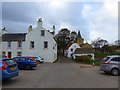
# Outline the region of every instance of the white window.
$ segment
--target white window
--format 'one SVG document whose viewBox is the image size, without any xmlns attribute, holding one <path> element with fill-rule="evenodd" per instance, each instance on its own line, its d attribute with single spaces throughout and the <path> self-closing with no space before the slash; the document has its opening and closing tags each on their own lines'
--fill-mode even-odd
<svg viewBox="0 0 120 90">
<path fill-rule="evenodd" d="M 45 30 L 41 30 L 41 36 L 45 36 Z"/>
<path fill-rule="evenodd" d="M 6 56 L 6 52 L 2 52 L 2 57 L 5 57 Z"/>
<path fill-rule="evenodd" d="M 11 48 L 11 42 L 9 40 L 8 44 L 8 48 Z"/>
<path fill-rule="evenodd" d="M 34 41 L 30 41 L 30 48 L 34 48 Z"/>
<path fill-rule="evenodd" d="M 17 56 L 22 56 L 22 52 L 17 52 Z"/>
<path fill-rule="evenodd" d="M 71 48 L 71 53 L 73 50 L 73 48 Z"/>
<path fill-rule="evenodd" d="M 48 42 L 46 41 L 44 41 L 44 48 L 48 48 Z"/>
<path fill-rule="evenodd" d="M 18 41 L 18 48 L 22 47 L 22 42 L 20 41 Z"/>
</svg>

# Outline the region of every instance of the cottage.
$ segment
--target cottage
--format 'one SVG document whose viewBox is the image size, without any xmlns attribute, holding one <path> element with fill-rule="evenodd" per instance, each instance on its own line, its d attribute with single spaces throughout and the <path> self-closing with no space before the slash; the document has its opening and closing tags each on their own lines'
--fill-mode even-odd
<svg viewBox="0 0 120 90">
<path fill-rule="evenodd" d="M 6 57 L 11 58 L 15 56 L 21 56 L 22 54 L 22 45 L 25 41 L 26 33 L 4 33 L 1 37 L 2 42 L 0 42 L 0 47 L 1 45 L 0 49 L 2 52 L 2 56 L 8 56 Z"/>
<path fill-rule="evenodd" d="M 67 53 L 67 57 L 72 58 L 76 59 L 75 58 L 76 56 L 89 55 L 93 56 L 92 57 L 93 60 L 94 58 L 94 50 L 92 46 L 91 44 L 90 46 L 90 44 L 86 42 L 85 44 L 84 41 L 84 37 L 83 39 L 79 30 L 78 33 L 75 43 L 71 44 L 68 48 Z"/>
<path fill-rule="evenodd" d="M 72 43 L 74 44 L 70 45 L 70 48 L 69 46 L 67 53 L 68 51 L 67 56 L 67 57 L 72 58 L 72 56 L 77 48 L 81 48 L 80 47 L 77 43 Z"/>
<path fill-rule="evenodd" d="M 73 56 L 74 60 L 76 57 L 77 56 L 93 56 L 90 58 L 94 60 L 94 49 L 92 48 L 77 48 L 74 53 Z"/>
<path fill-rule="evenodd" d="M 57 44 L 55 40 L 54 39 L 55 30 L 55 26 L 53 26 L 53 29 L 51 33 L 48 29 L 47 31 L 43 26 L 43 22 L 41 17 L 37 22 L 37 26 L 34 28 L 30 25 L 28 29 L 28 33 L 7 33 L 5 28 L 2 29 L 2 31 L 4 31 L 0 37 L 2 41 L 1 43 L 0 41 L 0 45 L 3 47 L 0 47 L 0 49 L 2 52 L 2 56 L 8 56 L 6 57 L 11 58 L 17 56 L 42 56 L 44 58 L 45 62 L 52 62 L 56 60 L 57 58 Z"/>
</svg>

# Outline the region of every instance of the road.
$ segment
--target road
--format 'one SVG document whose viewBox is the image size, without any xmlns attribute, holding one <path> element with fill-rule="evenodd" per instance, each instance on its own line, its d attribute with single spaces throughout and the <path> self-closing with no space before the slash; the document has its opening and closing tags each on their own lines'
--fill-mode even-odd
<svg viewBox="0 0 120 90">
<path fill-rule="evenodd" d="M 99 71 L 99 67 L 94 66 L 88 66 L 76 63 L 60 63 L 56 62 L 58 63 L 46 63 L 38 65 L 38 67 L 36 69 L 32 70 L 20 70 L 20 72 L 19 76 L 8 81 L 3 81 L 2 85 L 4 89 L 5 88 L 118 88 L 118 77 L 105 74 Z"/>
</svg>

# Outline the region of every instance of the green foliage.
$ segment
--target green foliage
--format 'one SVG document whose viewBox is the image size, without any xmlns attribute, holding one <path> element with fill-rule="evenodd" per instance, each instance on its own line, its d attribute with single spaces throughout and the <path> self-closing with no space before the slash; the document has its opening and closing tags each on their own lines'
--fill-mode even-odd
<svg viewBox="0 0 120 90">
<path fill-rule="evenodd" d="M 101 60 L 91 60 L 91 56 L 77 56 L 75 60 L 74 61 L 78 63 L 88 64 L 93 65 L 94 62 L 94 65 L 99 66 L 100 66 L 101 62 Z"/>
<path fill-rule="evenodd" d="M 114 55 L 120 55 L 120 53 L 110 53 L 102 52 L 98 52 L 100 53 L 95 53 L 95 58 L 103 58 L 107 56 Z"/>
<path fill-rule="evenodd" d="M 64 56 L 64 50 L 66 50 L 69 44 L 71 44 L 76 38 L 77 34 L 74 30 L 74 32 L 70 32 L 70 30 L 66 28 L 62 28 L 55 37 L 56 43 L 57 41 L 58 51 L 59 49 L 61 54 L 62 52 Z"/>
<path fill-rule="evenodd" d="M 57 44 L 59 47 L 59 49 L 65 49 L 70 40 L 69 35 L 70 35 L 70 31 L 66 28 L 62 29 L 61 29 L 55 37 L 56 39 Z"/>
<path fill-rule="evenodd" d="M 84 63 L 89 63 L 91 60 L 91 56 L 76 56 L 76 59 L 73 61 Z"/>
</svg>

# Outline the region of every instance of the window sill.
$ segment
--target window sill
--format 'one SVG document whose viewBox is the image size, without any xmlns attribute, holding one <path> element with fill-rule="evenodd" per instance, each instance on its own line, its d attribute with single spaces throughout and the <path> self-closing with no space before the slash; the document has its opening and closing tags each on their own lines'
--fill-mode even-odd
<svg viewBox="0 0 120 90">
<path fill-rule="evenodd" d="M 30 48 L 28 49 L 34 50 L 36 48 Z"/>
<path fill-rule="evenodd" d="M 43 48 L 44 50 L 48 50 L 48 48 Z"/>
<path fill-rule="evenodd" d="M 22 47 L 18 47 L 17 49 L 22 49 Z"/>
<path fill-rule="evenodd" d="M 11 47 L 6 48 L 9 49 L 11 49 Z"/>
</svg>

